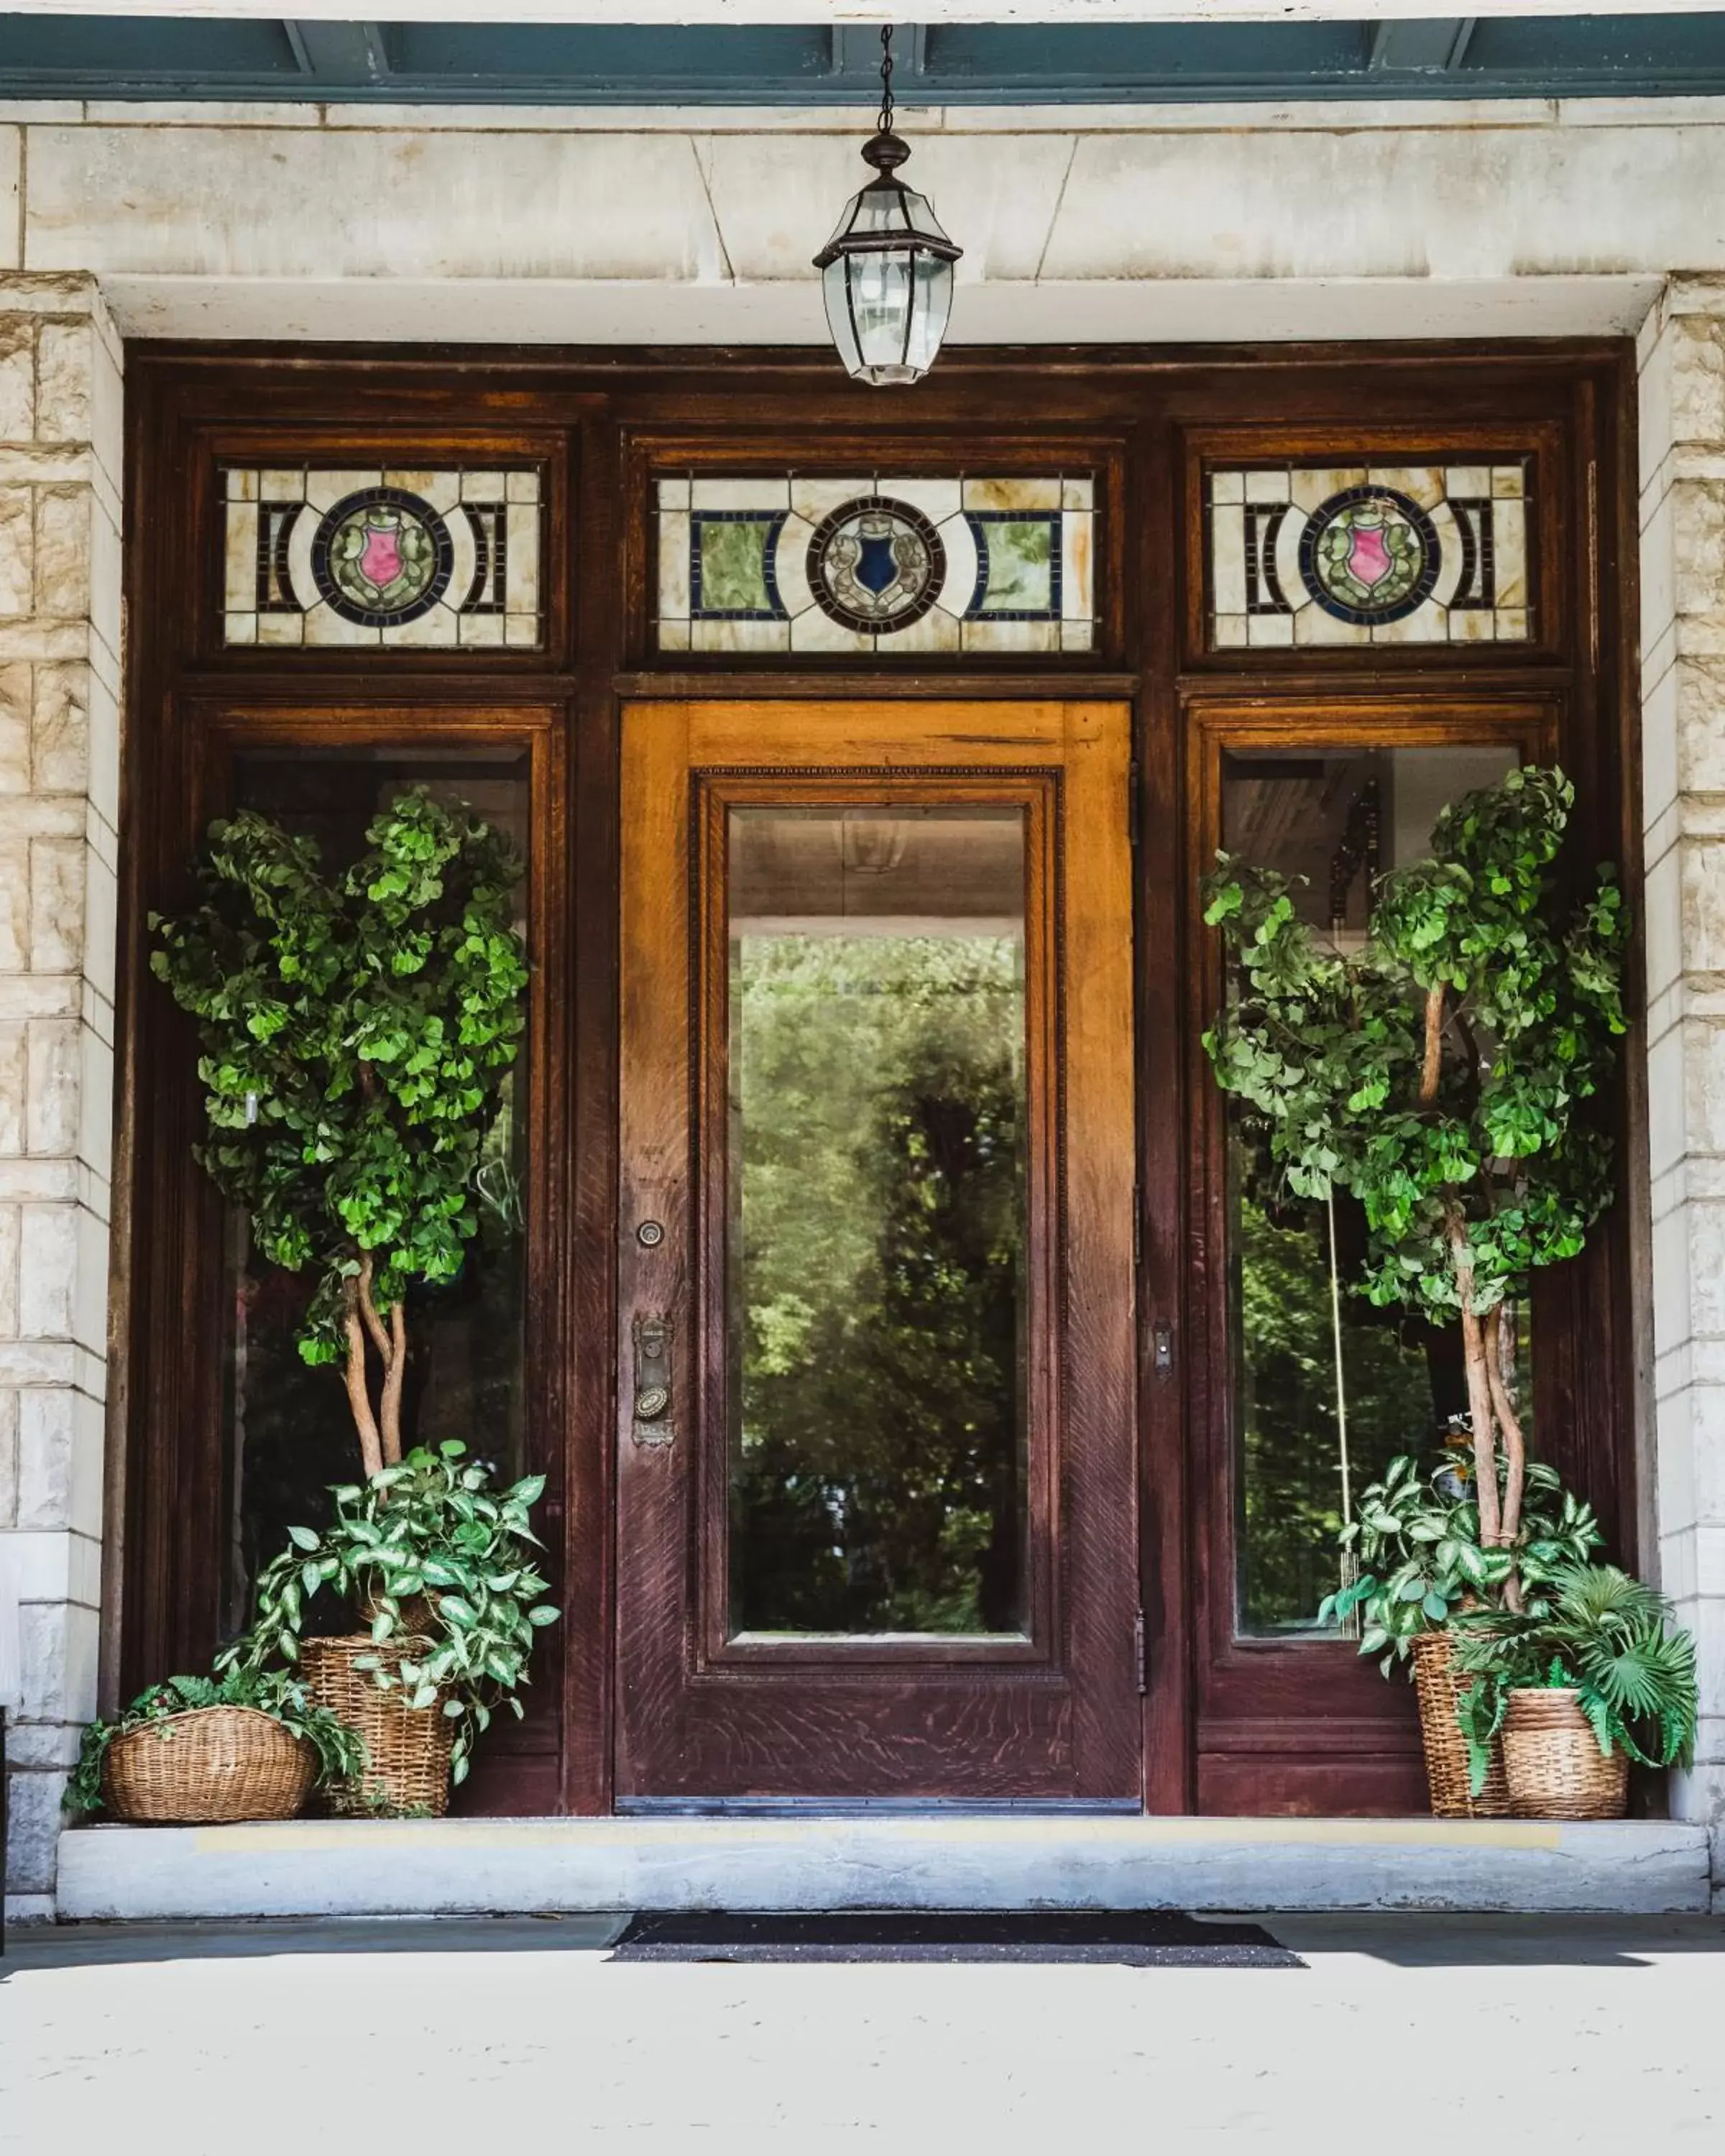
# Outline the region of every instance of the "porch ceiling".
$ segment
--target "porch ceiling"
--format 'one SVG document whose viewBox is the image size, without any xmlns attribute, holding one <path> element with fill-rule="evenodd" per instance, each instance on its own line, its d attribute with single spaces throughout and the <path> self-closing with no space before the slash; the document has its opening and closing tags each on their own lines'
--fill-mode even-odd
<svg viewBox="0 0 1725 2156">
<path fill-rule="evenodd" d="M 691 0 L 602 0 L 582 8 L 580 23 L 556 20 L 567 8 L 516 0 L 511 21 L 444 21 L 434 0 L 347 20 L 309 0 L 305 15 L 285 18 L 234 0 L 151 13 L 124 3 L 102 15 L 59 9 L 50 3 L 28 13 L 0 14 L 0 92 L 41 98 L 194 99 L 597 105 L 868 104 L 874 95 L 879 33 L 865 6 L 822 8 L 815 0 L 742 0 L 722 8 Z M 1660 13 L 1553 13 L 1534 0 L 1447 18 L 1418 16 L 1404 3 L 1365 20 L 1317 3 L 1272 9 L 1230 0 L 1189 0 L 1184 7 L 1096 0 L 999 0 L 992 10 L 929 0 L 922 23 L 901 28 L 897 46 L 899 97 L 906 106 L 1038 103 L 1697 95 L 1725 91 L 1725 13 L 1687 8 Z"/>
</svg>

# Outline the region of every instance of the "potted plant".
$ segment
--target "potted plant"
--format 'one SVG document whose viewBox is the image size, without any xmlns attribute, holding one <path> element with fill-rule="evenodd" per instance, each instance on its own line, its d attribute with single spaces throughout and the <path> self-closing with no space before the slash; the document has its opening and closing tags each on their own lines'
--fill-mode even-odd
<svg viewBox="0 0 1725 2156">
<path fill-rule="evenodd" d="M 1486 1549 L 1480 1540 L 1479 1507 L 1471 1484 L 1471 1440 L 1465 1426 L 1454 1432 L 1444 1460 L 1427 1473 L 1410 1455 L 1393 1459 L 1381 1480 L 1362 1491 L 1357 1515 L 1340 1532 L 1341 1547 L 1363 1568 L 1355 1578 L 1324 1600 L 1319 1621 L 1355 1622 L 1360 1626 L 1359 1652 L 1381 1656 L 1382 1673 L 1410 1662 L 1416 1681 L 1424 1751 L 1434 1811 L 1440 1816 L 1503 1816 L 1511 1804 L 1499 1747 L 1487 1746 L 1484 1774 L 1474 1779 L 1460 1719 L 1461 1695 L 1471 1681 L 1456 1669 L 1447 1628 L 1457 1614 L 1476 1606 L 1516 1572 L 1528 1610 L 1544 1612 L 1553 1584 L 1566 1567 L 1583 1563 L 1604 1540 L 1591 1507 L 1563 1489 L 1556 1471 L 1536 1460 L 1527 1462 L 1524 1500 L 1515 1545 Z M 1497 1465 L 1501 1494 L 1508 1465 L 1500 1450 Z"/>
<path fill-rule="evenodd" d="M 345 1522 L 327 1553 L 314 1529 L 303 1529 L 346 1586 L 371 1587 L 372 1578 L 339 1559 L 347 1537 L 383 1534 L 382 1516 L 424 1483 L 423 1468 L 403 1469 L 402 1421 L 411 1286 L 453 1281 L 480 1222 L 475 1193 L 484 1146 L 524 1028 L 527 963 L 511 897 L 521 866 L 506 836 L 462 807 L 444 805 L 421 787 L 398 796 L 367 829 L 367 850 L 344 872 L 326 875 L 316 843 L 249 810 L 210 826 L 198 905 L 172 919 L 153 916 L 155 971 L 198 1024 L 209 1135 L 198 1157 L 226 1196 L 248 1211 L 256 1247 L 275 1265 L 316 1274 L 297 1348 L 305 1363 L 341 1369 L 364 1479 L 337 1518 Z M 332 1707 L 352 1707 L 357 1664 L 394 1714 L 387 1745 L 374 1716 L 367 1733 L 418 1789 L 445 1775 L 450 1749 L 444 1717 L 407 1711 L 396 1674 L 408 1648 L 387 1600 L 361 1613 L 372 1630 L 323 1644 L 306 1666 L 311 1690 Z M 311 1548 L 292 1552 L 267 1574 L 274 1598 L 260 1638 L 290 1643 L 310 1576 Z M 524 1517 L 537 1483 L 495 1492 L 489 1471 L 470 1463 L 459 1470 L 459 1506 L 490 1505 Z M 259 1667 L 260 1656 L 242 1640 L 229 1666 Z"/>
<path fill-rule="evenodd" d="M 1481 1609 L 1461 1615 L 1456 1624 L 1457 1662 L 1471 1680 L 1459 1708 L 1476 1787 L 1481 1785 L 1500 1731 L 1511 1808 L 1518 1816 L 1578 1820 L 1620 1818 L 1625 1810 L 1629 1763 L 1659 1767 L 1692 1763 L 1698 1708 L 1694 1639 L 1673 1625 L 1666 1599 L 1613 1565 L 1564 1567 L 1538 1609 Z"/>
<path fill-rule="evenodd" d="M 290 1547 L 259 1577 L 254 1628 L 221 1658 L 231 1668 L 263 1668 L 275 1658 L 302 1663 L 314 1693 L 332 1698 L 366 1739 L 367 1765 L 331 1783 L 326 1798 L 335 1812 L 442 1811 L 448 1783 L 466 1779 L 475 1736 L 489 1727 L 493 1710 L 506 1704 L 518 1718 L 533 1637 L 559 1614 L 542 1597 L 547 1584 L 536 1568 L 529 1510 L 543 1489 L 543 1476 L 531 1476 L 498 1492 L 459 1441 L 448 1440 L 435 1451 L 419 1447 L 365 1483 L 335 1488 L 336 1519 L 323 1532 L 294 1527 Z M 347 1640 L 300 1637 L 307 1604 L 327 1586 L 372 1612 L 367 1650 L 349 1655 Z"/>
<path fill-rule="evenodd" d="M 98 1721 L 87 1727 L 65 1802 L 73 1813 L 91 1815 L 105 1810 L 118 1820 L 136 1824 L 208 1824 L 291 1818 L 300 1813 L 315 1784 L 352 1774 L 363 1761 L 361 1741 L 353 1730 L 309 1696 L 305 1683 L 289 1671 L 229 1668 L 215 1677 L 178 1676 L 143 1691 L 116 1721 Z"/>
<path fill-rule="evenodd" d="M 1558 770 L 1528 766 L 1446 808 L 1435 823 L 1431 857 L 1382 879 L 1363 947 L 1344 953 L 1327 944 L 1297 912 L 1286 878 L 1222 855 L 1205 888 L 1207 922 L 1220 930 L 1235 964 L 1234 993 L 1204 1043 L 1219 1083 L 1258 1119 L 1271 1159 L 1296 1196 L 1322 1201 L 1348 1192 L 1363 1208 L 1368 1241 L 1358 1292 L 1440 1325 L 1460 1323 L 1468 1402 L 1466 1422 L 1482 1599 L 1521 1609 L 1529 1463 L 1513 1386 L 1514 1342 L 1507 1313 L 1538 1267 L 1574 1255 L 1611 1195 L 1609 1142 L 1584 1112 L 1610 1069 L 1625 1024 L 1620 996 L 1626 921 L 1614 870 L 1601 865 L 1580 904 L 1564 906 L 1554 866 L 1573 804 L 1573 788 Z M 1420 1681 L 1449 1686 L 1442 1632 L 1435 1651 L 1420 1657 Z"/>
</svg>

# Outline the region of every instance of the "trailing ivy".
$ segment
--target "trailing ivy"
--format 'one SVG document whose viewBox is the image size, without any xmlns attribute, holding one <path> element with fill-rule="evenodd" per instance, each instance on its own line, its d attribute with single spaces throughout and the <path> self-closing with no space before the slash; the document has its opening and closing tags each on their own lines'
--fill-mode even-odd
<svg viewBox="0 0 1725 2156">
<path fill-rule="evenodd" d="M 318 1273 L 298 1346 L 308 1363 L 342 1363 L 367 1475 L 400 1460 L 408 1284 L 452 1281 L 479 1223 L 473 1191 L 482 1147 L 523 1031 L 527 965 L 512 906 L 521 865 L 506 836 L 464 808 L 440 804 L 423 787 L 402 794 L 367 829 L 367 852 L 342 875 L 326 875 L 316 844 L 250 810 L 212 824 L 200 872 L 201 901 L 176 918 L 151 917 L 158 943 L 151 967 L 198 1024 L 209 1136 L 197 1156 L 225 1194 L 248 1211 L 257 1249 L 274 1265 Z M 368 1340 L 382 1372 L 375 1404 L 366 1359 Z"/>
<path fill-rule="evenodd" d="M 1576 1255 L 1611 1194 L 1609 1142 L 1580 1111 L 1609 1073 L 1625 1024 L 1620 991 L 1627 920 L 1614 870 L 1599 867 L 1587 899 L 1566 911 L 1554 868 L 1574 796 L 1561 772 L 1529 766 L 1444 809 L 1434 828 L 1431 857 L 1382 880 L 1363 949 L 1344 956 L 1299 916 L 1286 878 L 1223 855 L 1206 887 L 1206 921 L 1219 929 L 1235 962 L 1236 993 L 1204 1041 L 1219 1082 L 1262 1122 L 1271 1158 L 1296 1195 L 1320 1200 L 1343 1188 L 1361 1202 L 1369 1233 L 1362 1292 L 1462 1330 L 1481 1547 L 1513 1551 L 1519 1537 L 1526 1452 L 1508 1375 L 1514 1355 L 1502 1312 L 1537 1268 Z M 1512 1604 L 1521 1591 L 1513 1564 L 1502 1585 Z"/>
</svg>

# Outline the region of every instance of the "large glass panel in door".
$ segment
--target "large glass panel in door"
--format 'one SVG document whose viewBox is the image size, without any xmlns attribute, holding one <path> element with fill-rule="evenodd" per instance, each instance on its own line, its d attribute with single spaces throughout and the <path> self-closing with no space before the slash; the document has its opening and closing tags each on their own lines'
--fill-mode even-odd
<svg viewBox="0 0 1725 2156">
<path fill-rule="evenodd" d="M 1021 806 L 735 806 L 726 811 L 728 951 L 726 1217 L 729 1631 L 733 1638 L 1022 1635 L 1028 1630 L 1026 827 Z"/>
</svg>

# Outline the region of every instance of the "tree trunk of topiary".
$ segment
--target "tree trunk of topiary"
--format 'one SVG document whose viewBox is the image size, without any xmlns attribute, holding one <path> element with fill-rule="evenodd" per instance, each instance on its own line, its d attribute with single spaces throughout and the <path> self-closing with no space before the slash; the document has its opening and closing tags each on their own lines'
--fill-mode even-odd
<svg viewBox="0 0 1725 2156">
<path fill-rule="evenodd" d="M 1526 1465 L 1524 1435 L 1512 1402 L 1504 1363 L 1511 1351 L 1504 1304 L 1500 1301 L 1481 1317 L 1476 1306 L 1474 1265 L 1464 1216 L 1457 1205 L 1447 1210 L 1447 1230 L 1458 1298 L 1481 1545 L 1491 1548 L 1512 1548 L 1519 1532 Z M 1427 992 L 1420 1100 L 1423 1106 L 1435 1106 L 1440 1081 L 1446 992 L 1441 985 Z M 1512 1609 L 1522 1607 L 1519 1580 L 1513 1570 L 1504 1585 L 1504 1601 Z M 1497 1470 L 1500 1442 L 1507 1465 L 1503 1488 L 1500 1494 Z"/>
<path fill-rule="evenodd" d="M 344 1327 L 347 1342 L 345 1381 L 350 1407 L 357 1431 L 365 1477 L 368 1480 L 388 1466 L 398 1464 L 402 1456 L 401 1409 L 407 1352 L 404 1308 L 400 1300 L 390 1305 L 387 1318 L 378 1311 L 372 1291 L 374 1268 L 370 1253 L 361 1252 L 357 1272 L 347 1282 Z M 380 1398 L 374 1410 L 367 1361 L 367 1338 L 376 1348 L 383 1368 Z"/>
</svg>

